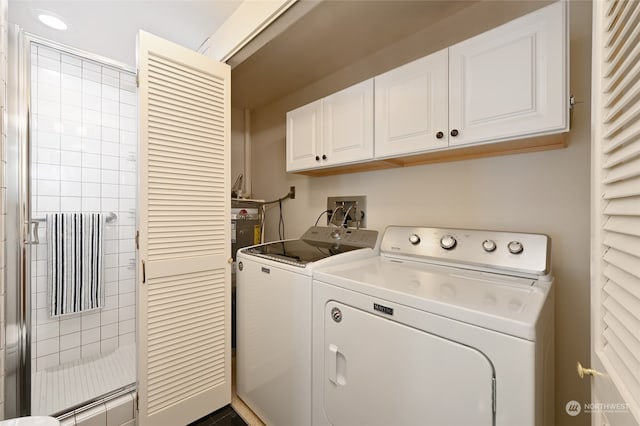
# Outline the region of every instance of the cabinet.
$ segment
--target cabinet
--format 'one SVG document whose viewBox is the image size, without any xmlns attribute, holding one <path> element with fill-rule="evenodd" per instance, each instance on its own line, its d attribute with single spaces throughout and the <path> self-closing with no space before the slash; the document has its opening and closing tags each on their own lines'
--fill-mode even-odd
<svg viewBox="0 0 640 426">
<path fill-rule="evenodd" d="M 286 139 L 287 159 L 287 171 L 292 171 L 345 164 L 373 158 L 373 80 L 370 79 L 314 102 L 303 106 L 287 113 Z"/>
<path fill-rule="evenodd" d="M 448 51 L 445 49 L 407 64 L 375 77 L 375 156 L 379 158 L 432 149 L 448 147 L 448 111 L 446 107 L 448 103 Z"/>
<path fill-rule="evenodd" d="M 305 170 L 305 174 L 320 175 L 447 161 L 499 154 L 535 151 L 563 147 L 569 125 L 567 2 L 559 1 L 479 35 L 375 77 L 372 84 L 370 80 L 293 111 L 287 114 L 287 171 Z M 375 96 L 373 112 L 369 108 L 367 100 L 371 93 Z M 373 142 L 371 147 L 368 130 L 374 128 Z M 345 164 L 350 166 L 331 167 Z"/>
<path fill-rule="evenodd" d="M 568 130 L 567 52 L 566 9 L 564 2 L 557 2 L 489 31 L 450 47 L 449 52 L 449 108 L 450 146 L 455 146 L 524 137 Z"/>
</svg>

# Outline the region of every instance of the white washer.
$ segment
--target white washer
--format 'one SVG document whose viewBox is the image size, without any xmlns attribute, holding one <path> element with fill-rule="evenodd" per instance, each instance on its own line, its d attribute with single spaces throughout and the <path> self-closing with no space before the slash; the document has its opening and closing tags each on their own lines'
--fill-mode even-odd
<svg viewBox="0 0 640 426">
<path fill-rule="evenodd" d="M 311 227 L 300 239 L 274 242 L 239 250 L 237 257 L 236 311 L 236 384 L 238 396 L 268 425 L 285 426 L 303 426 L 311 424 L 311 332 L 312 271 L 315 267 L 353 261 L 372 256 L 377 242 L 378 231 L 320 227 Z"/>
<path fill-rule="evenodd" d="M 379 256 L 314 270 L 313 291 L 313 424 L 342 426 L 363 425 L 429 425 L 520 426 L 553 424 L 553 297 L 549 263 L 550 240 L 545 235 L 468 230 L 404 227 L 393 227 L 385 230 Z"/>
</svg>

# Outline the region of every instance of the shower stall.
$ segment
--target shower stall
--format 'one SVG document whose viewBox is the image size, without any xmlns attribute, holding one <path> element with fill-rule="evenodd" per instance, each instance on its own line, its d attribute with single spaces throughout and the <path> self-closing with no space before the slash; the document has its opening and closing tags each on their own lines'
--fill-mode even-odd
<svg viewBox="0 0 640 426">
<path fill-rule="evenodd" d="M 11 111 L 7 155 L 7 248 L 7 271 L 7 282 L 19 284 L 7 286 L 6 317 L 6 370 L 5 403 L 7 417 L 31 414 L 61 416 L 100 404 L 112 397 L 133 405 L 136 376 L 136 281 L 137 113 L 137 92 L 135 72 L 126 66 L 22 33 L 13 27 L 11 33 L 9 98 Z M 97 219 L 96 255 L 87 262 L 96 262 L 96 286 L 91 288 L 96 301 L 93 305 L 61 311 L 53 309 L 57 292 L 68 290 L 63 282 L 61 290 L 52 285 L 52 270 L 65 264 L 54 261 L 62 237 L 52 231 L 54 218 L 71 217 L 93 217 Z M 88 283 L 78 281 L 76 292 L 89 292 Z M 77 234 L 79 239 L 88 232 L 86 227 Z"/>
</svg>

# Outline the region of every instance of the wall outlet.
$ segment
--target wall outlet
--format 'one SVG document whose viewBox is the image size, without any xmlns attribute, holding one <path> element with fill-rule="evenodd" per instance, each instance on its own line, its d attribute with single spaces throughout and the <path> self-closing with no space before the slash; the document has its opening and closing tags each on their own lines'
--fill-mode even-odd
<svg viewBox="0 0 640 426">
<path fill-rule="evenodd" d="M 290 186 L 289 198 L 291 199 L 295 199 L 295 186 Z"/>
<path fill-rule="evenodd" d="M 327 225 L 333 224 L 339 226 L 344 226 L 358 228 L 366 228 L 366 196 L 338 196 L 336 197 L 328 197 L 327 202 Z"/>
</svg>

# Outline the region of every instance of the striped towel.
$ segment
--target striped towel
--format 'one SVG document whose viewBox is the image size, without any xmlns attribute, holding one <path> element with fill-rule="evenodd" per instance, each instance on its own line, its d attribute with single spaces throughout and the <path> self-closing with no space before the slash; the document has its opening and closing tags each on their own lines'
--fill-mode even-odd
<svg viewBox="0 0 640 426">
<path fill-rule="evenodd" d="M 103 303 L 103 250 L 104 218 L 102 214 L 57 213 L 47 215 L 47 234 L 48 278 L 51 316 L 57 316 L 101 308 Z"/>
</svg>

